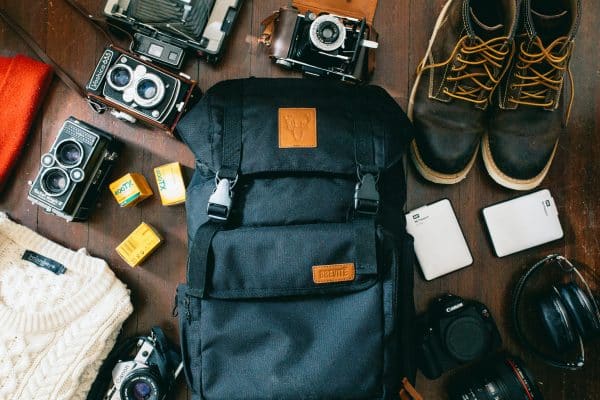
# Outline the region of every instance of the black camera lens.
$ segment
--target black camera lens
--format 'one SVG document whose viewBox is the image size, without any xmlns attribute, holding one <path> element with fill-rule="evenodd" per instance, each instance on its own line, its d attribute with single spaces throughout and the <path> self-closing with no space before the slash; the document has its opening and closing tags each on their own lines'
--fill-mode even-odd
<svg viewBox="0 0 600 400">
<path fill-rule="evenodd" d="M 128 85 L 131 81 L 131 70 L 123 66 L 115 66 L 111 71 L 109 78 L 112 83 L 118 87 L 124 87 Z"/>
<path fill-rule="evenodd" d="M 125 400 L 157 400 L 162 398 L 162 392 L 160 384 L 160 376 L 151 368 L 144 368 L 132 372 L 124 381 L 121 388 L 121 398 Z"/>
<path fill-rule="evenodd" d="M 69 184 L 69 178 L 67 173 L 63 170 L 59 168 L 52 168 L 45 171 L 41 179 L 41 184 L 42 188 L 48 195 L 53 196 L 59 196 L 63 194 L 67 191 Z"/>
<path fill-rule="evenodd" d="M 82 146 L 78 143 L 72 140 L 64 141 L 58 145 L 55 152 L 57 161 L 63 166 L 68 167 L 74 167 L 80 164 L 83 157 L 83 150 Z"/>
<path fill-rule="evenodd" d="M 536 384 L 533 377 L 525 367 L 521 359 L 510 357 L 504 357 L 490 360 L 456 378 L 449 388 L 449 400 L 543 400 L 543 397 Z"/>
<path fill-rule="evenodd" d="M 155 82 L 148 79 L 144 79 L 140 81 L 137 87 L 137 92 L 140 97 L 146 100 L 150 100 L 154 98 L 157 94 L 158 88 Z"/>
<path fill-rule="evenodd" d="M 319 25 L 317 30 L 317 34 L 321 41 L 328 44 L 333 43 L 337 40 L 340 34 L 339 27 L 334 23 L 330 21 L 326 21 Z"/>
</svg>

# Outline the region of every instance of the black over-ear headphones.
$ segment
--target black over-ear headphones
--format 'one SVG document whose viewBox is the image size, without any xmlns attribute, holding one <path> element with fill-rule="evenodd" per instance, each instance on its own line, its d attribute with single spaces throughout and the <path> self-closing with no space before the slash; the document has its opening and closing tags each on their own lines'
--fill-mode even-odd
<svg viewBox="0 0 600 400">
<path fill-rule="evenodd" d="M 583 367 L 585 360 L 585 355 L 583 339 L 600 334 L 600 311 L 597 303 L 587 283 L 579 271 L 569 260 L 562 256 L 554 254 L 546 257 L 535 264 L 521 277 L 514 291 L 512 309 L 512 320 L 519 340 L 531 351 L 549 365 L 567 370 L 577 370 Z M 543 325 L 555 350 L 560 353 L 573 348 L 579 343 L 580 353 L 575 362 L 569 362 L 542 352 L 528 340 L 523 331 L 519 316 L 519 311 L 522 294 L 527 282 L 539 270 L 548 265 L 555 265 L 571 276 L 571 282 L 564 284 L 555 285 L 549 293 L 541 297 L 535 304 Z M 577 277 L 583 284 L 584 289 L 576 283 Z"/>
</svg>

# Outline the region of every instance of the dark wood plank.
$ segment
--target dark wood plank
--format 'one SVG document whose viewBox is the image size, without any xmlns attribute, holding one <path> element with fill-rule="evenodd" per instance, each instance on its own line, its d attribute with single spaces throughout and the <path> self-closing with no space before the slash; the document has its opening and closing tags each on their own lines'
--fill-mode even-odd
<svg viewBox="0 0 600 400">
<path fill-rule="evenodd" d="M 600 398 L 600 361 L 598 345 L 588 345 L 588 366 L 580 373 L 565 373 L 548 368 L 532 357 L 515 341 L 508 317 L 510 294 L 516 280 L 525 267 L 547 253 L 562 252 L 587 266 L 586 276 L 600 281 L 597 263 L 600 253 L 600 202 L 598 149 L 600 145 L 600 72 L 598 62 L 597 22 L 600 10 L 594 2 L 585 0 L 583 18 L 572 67 L 575 78 L 576 101 L 567 135 L 562 136 L 555 162 L 543 186 L 551 190 L 558 204 L 565 231 L 565 239 L 503 260 L 494 256 L 479 215 L 481 207 L 516 196 L 491 182 L 480 160 L 465 181 L 455 186 L 444 187 L 426 183 L 407 161 L 407 175 L 409 191 L 407 210 L 444 198 L 451 200 L 461 223 L 475 261 L 469 269 L 426 283 L 418 271 L 415 283 L 417 308 L 422 312 L 433 298 L 445 292 L 451 292 L 487 303 L 496 318 L 507 349 L 525 358 L 542 385 L 546 400 L 590 400 Z M 0 194 L 0 209 L 7 210 L 14 219 L 71 248 L 86 247 L 91 254 L 106 259 L 118 276 L 130 287 L 136 312 L 125 324 L 125 335 L 147 331 L 152 325 L 161 324 L 172 339 L 177 339 L 177 320 L 171 316 L 175 288 L 184 278 L 187 243 L 184 206 L 163 207 L 156 195 L 133 209 L 120 209 L 107 189 L 98 201 L 99 208 L 88 223 L 68 224 L 39 210 L 26 201 L 27 183 L 37 173 L 40 155 L 50 145 L 63 121 L 72 114 L 120 137 L 127 144 L 114 172 L 114 178 L 131 171 L 143 173 L 156 191 L 152 168 L 167 162 L 180 161 L 189 176 L 194 166 L 193 156 L 183 144 L 156 131 L 114 120 L 110 115 L 97 115 L 76 95 L 55 79 L 6 190 Z M 380 0 L 375 25 L 380 34 L 377 69 L 372 82 L 386 88 L 402 106 L 406 107 L 416 67 L 424 53 L 432 28 L 445 0 Z M 0 4 L 62 65 L 81 83 L 87 80 L 106 43 L 101 36 L 61 0 L 0 0 Z M 285 3 L 281 0 L 247 0 L 222 62 L 215 66 L 189 59 L 184 70 L 199 82 L 204 91 L 220 80 L 253 76 L 287 77 L 299 75 L 274 66 L 257 40 L 261 32 L 260 21 Z M 143 266 L 132 270 L 113 250 L 142 220 L 158 228 L 166 242 Z M 16 36 L 0 23 L 0 55 L 33 54 Z M 419 376 L 418 387 L 428 400 L 444 399 L 448 376 L 433 382 Z M 98 15 L 101 11 L 102 0 L 78 0 Z M 190 397 L 181 381 L 177 398 L 181 400 Z"/>
</svg>

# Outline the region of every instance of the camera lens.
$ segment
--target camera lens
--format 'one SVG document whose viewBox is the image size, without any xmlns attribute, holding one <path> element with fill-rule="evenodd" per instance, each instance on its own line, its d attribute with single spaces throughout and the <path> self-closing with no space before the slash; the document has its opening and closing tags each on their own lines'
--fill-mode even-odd
<svg viewBox="0 0 600 400">
<path fill-rule="evenodd" d="M 135 370 L 126 378 L 121 387 L 121 398 L 125 400 L 156 400 L 161 399 L 163 395 L 160 384 L 161 380 L 159 374 L 151 368 L 142 368 L 144 369 Z"/>
<path fill-rule="evenodd" d="M 109 72 L 107 81 L 112 88 L 116 90 L 122 90 L 128 86 L 132 82 L 133 73 L 132 69 L 128 66 L 123 64 L 117 64 L 111 68 Z"/>
<path fill-rule="evenodd" d="M 329 52 L 334 51 L 342 47 L 346 39 L 346 28 L 340 19 L 331 15 L 326 14 L 318 17 L 313 21 L 310 27 L 309 34 L 310 40 L 314 46 L 320 50 Z"/>
<path fill-rule="evenodd" d="M 150 108 L 156 106 L 163 100 L 165 93 L 165 86 L 162 80 L 156 74 L 146 74 L 135 83 L 134 101 L 143 108 Z"/>
<path fill-rule="evenodd" d="M 82 146 L 78 143 L 71 140 L 67 140 L 60 143 L 57 147 L 55 152 L 58 163 L 65 167 L 74 167 L 80 164 L 82 160 L 83 156 L 83 150 Z"/>
<path fill-rule="evenodd" d="M 158 90 L 157 86 L 153 81 L 148 79 L 143 79 L 145 80 L 141 80 L 137 87 L 137 91 L 138 95 L 144 99 L 149 100 L 156 96 Z"/>
<path fill-rule="evenodd" d="M 492 359 L 481 365 L 456 378 L 454 382 L 449 389 L 449 396 L 450 400 L 543 400 L 543 397 L 533 378 L 520 359 L 511 357 Z"/>
<path fill-rule="evenodd" d="M 330 44 L 336 41 L 339 36 L 340 32 L 339 27 L 330 21 L 326 21 L 319 26 L 317 30 L 317 34 L 320 40 L 324 43 Z"/>
<path fill-rule="evenodd" d="M 152 392 L 152 387 L 146 382 L 139 382 L 135 383 L 132 390 L 133 394 L 133 397 L 137 400 L 145 400 L 149 398 L 151 396 Z"/>
<path fill-rule="evenodd" d="M 41 181 L 41 186 L 45 193 L 53 197 L 62 195 L 67 191 L 70 181 L 67 173 L 63 170 L 59 168 L 50 168 L 44 172 Z"/>
</svg>

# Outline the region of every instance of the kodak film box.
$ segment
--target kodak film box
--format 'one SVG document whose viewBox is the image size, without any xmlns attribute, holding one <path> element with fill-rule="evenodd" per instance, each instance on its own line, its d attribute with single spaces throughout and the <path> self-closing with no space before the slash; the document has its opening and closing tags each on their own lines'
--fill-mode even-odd
<svg viewBox="0 0 600 400">
<path fill-rule="evenodd" d="M 158 232 L 150 225 L 143 222 L 121 243 L 117 246 L 116 251 L 127 264 L 132 267 L 135 267 L 142 263 L 147 257 L 151 255 L 162 242 L 162 238 Z"/>
<path fill-rule="evenodd" d="M 131 207 L 137 204 L 143 200 L 153 195 L 152 191 L 143 175 L 136 173 L 128 173 L 109 185 L 111 192 L 120 206 L 123 207 Z"/>
<path fill-rule="evenodd" d="M 186 190 L 182 175 L 180 163 L 175 162 L 174 163 L 166 164 L 155 168 L 154 172 L 161 200 L 163 206 L 170 206 L 184 203 L 186 199 Z"/>
</svg>

